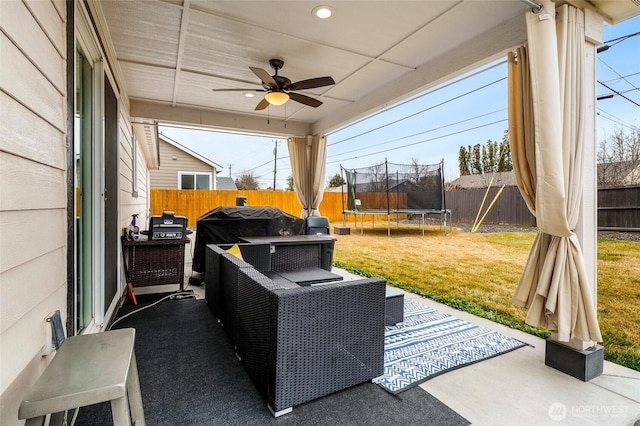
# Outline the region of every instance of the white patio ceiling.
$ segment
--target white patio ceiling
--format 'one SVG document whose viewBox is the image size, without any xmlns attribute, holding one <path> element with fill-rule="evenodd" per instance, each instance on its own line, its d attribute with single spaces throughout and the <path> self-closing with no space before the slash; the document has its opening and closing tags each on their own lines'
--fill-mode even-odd
<svg viewBox="0 0 640 426">
<path fill-rule="evenodd" d="M 138 120 L 171 122 L 281 135 L 323 133 L 492 60 L 526 40 L 524 13 L 528 6 L 518 0 L 479 1 L 475 0 L 405 1 L 209 1 L 171 0 L 161 1 L 104 1 L 93 3 L 92 8 L 102 8 L 112 45 L 107 47 L 117 59 L 115 69 L 122 77 L 131 101 L 132 115 Z M 270 58 L 282 58 L 286 63 L 279 73 L 295 81 L 327 75 L 334 78 L 336 85 L 299 92 L 321 100 L 324 104 L 315 109 L 292 101 L 283 106 L 253 111 L 261 96 L 246 98 L 242 92 L 212 92 L 214 88 L 261 88 L 259 80 L 248 67 L 260 67 L 273 74 L 268 62 Z M 617 3 L 609 18 L 612 22 L 638 13 L 640 7 L 631 0 L 604 3 Z M 328 4 L 336 11 L 328 21 L 312 17 L 312 9 L 319 4 Z"/>
</svg>

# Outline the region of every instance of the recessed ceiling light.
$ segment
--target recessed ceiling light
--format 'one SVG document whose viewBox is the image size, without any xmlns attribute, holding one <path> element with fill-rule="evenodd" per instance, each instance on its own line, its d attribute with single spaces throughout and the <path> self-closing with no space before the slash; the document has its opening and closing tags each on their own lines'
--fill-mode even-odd
<svg viewBox="0 0 640 426">
<path fill-rule="evenodd" d="M 255 96 L 255 94 L 251 92 L 244 92 L 244 96 L 250 98 L 256 97 Z"/>
<path fill-rule="evenodd" d="M 315 7 L 312 12 L 313 16 L 314 16 L 321 19 L 326 19 L 330 18 L 333 14 L 334 10 L 332 7 L 324 5 L 320 5 Z"/>
</svg>

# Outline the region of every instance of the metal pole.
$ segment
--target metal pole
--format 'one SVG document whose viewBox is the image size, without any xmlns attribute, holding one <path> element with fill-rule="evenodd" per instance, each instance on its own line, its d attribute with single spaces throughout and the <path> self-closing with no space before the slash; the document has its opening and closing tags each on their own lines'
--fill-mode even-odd
<svg viewBox="0 0 640 426">
<path fill-rule="evenodd" d="M 531 7 L 533 12 L 535 13 L 539 13 L 543 8 L 543 6 L 531 0 L 519 0 L 522 2 L 526 4 Z"/>
<path fill-rule="evenodd" d="M 274 166 L 273 185 L 273 191 L 277 190 L 276 189 L 276 183 L 277 163 L 277 150 L 278 142 L 276 139 L 275 143 L 275 147 L 273 151 L 274 155 Z"/>
</svg>

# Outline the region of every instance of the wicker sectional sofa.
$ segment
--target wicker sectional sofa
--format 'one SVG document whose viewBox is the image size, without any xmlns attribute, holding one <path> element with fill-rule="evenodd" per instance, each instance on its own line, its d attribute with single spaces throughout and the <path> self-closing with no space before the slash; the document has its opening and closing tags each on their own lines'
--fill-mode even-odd
<svg viewBox="0 0 640 426">
<path fill-rule="evenodd" d="M 248 263 L 235 257 L 215 245 L 207 245 L 205 255 L 206 300 L 215 316 L 219 319 L 235 346 L 238 357 L 272 412 L 277 416 L 288 412 L 294 406 L 381 376 L 383 372 L 385 306 L 385 280 L 369 279 L 332 282 L 316 286 L 300 286 L 272 280 Z"/>
</svg>

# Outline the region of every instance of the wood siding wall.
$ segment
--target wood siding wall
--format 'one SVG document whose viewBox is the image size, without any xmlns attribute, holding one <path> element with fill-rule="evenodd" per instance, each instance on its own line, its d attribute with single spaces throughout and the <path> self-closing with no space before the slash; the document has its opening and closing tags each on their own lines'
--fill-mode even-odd
<svg viewBox="0 0 640 426">
<path fill-rule="evenodd" d="M 67 100 L 73 93 L 67 93 L 67 61 L 74 61 L 73 57 L 67 58 L 67 5 L 80 9 L 86 4 L 55 1 L 0 1 L 0 49 L 2 57 L 0 64 L 0 179 L 0 280 L 0 398 L 2 405 L 0 412 L 0 425 L 23 424 L 17 418 L 17 408 L 26 390 L 42 373 L 51 357 L 41 357 L 40 352 L 45 341 L 45 317 L 56 309 L 61 311 L 64 321 L 70 314 L 67 310 L 67 254 L 72 248 L 67 246 L 68 233 L 74 231 L 67 228 L 67 216 L 76 213 L 67 211 L 67 118 Z M 118 199 L 118 223 L 123 227 L 129 223 L 132 213 L 148 214 L 148 183 L 146 159 L 140 154 L 134 161 L 132 146 L 133 140 L 127 95 L 123 93 L 116 93 L 118 105 L 118 153 L 117 170 L 110 169 L 105 173 L 117 173 L 117 191 L 107 195 Z M 105 300 L 105 307 L 112 311 L 121 292 L 111 300 Z M 75 25 L 86 18 L 76 13 Z M 118 275 L 122 276 L 120 257 L 118 252 Z M 132 192 L 134 180 L 138 187 L 137 193 Z M 137 162 L 137 173 L 133 172 L 133 161 Z M 97 73 L 94 78 L 103 79 L 103 75 Z M 101 291 L 96 281 L 95 292 Z M 121 83 L 112 87 L 123 87 Z"/>
<path fill-rule="evenodd" d="M 212 186 L 215 178 L 215 171 L 213 167 L 166 142 L 159 139 L 159 147 L 160 165 L 159 169 L 154 170 L 150 170 L 151 189 L 178 189 L 178 172 L 199 172 L 210 173 L 212 177 Z"/>
<path fill-rule="evenodd" d="M 42 373 L 47 361 L 39 356 L 44 343 L 45 317 L 54 310 L 66 311 L 67 220 L 66 99 L 66 2 L 38 2 L 0 1 L 0 103 L 2 111 L 0 115 L 0 284 L 0 352 L 2 405 L 0 424 L 11 425 L 17 422 L 17 404 L 26 387 Z"/>
</svg>

